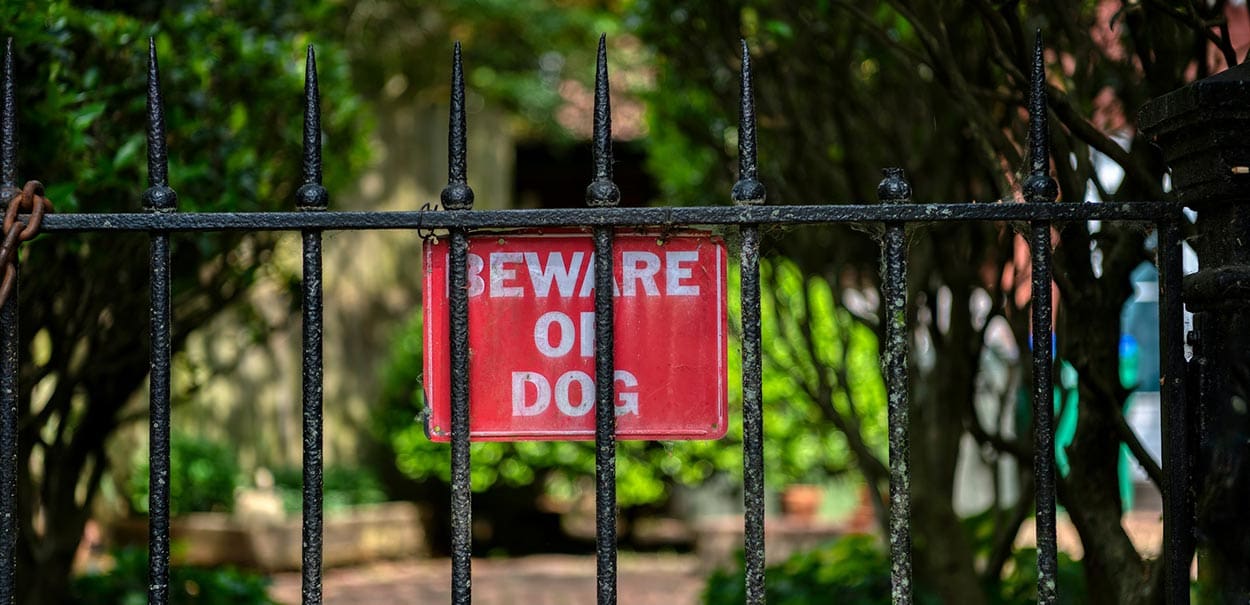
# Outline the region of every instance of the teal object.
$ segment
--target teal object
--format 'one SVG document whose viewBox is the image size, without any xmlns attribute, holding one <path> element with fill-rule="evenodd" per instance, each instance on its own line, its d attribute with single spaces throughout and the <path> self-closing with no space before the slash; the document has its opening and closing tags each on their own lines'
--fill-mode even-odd
<svg viewBox="0 0 1250 605">
<path fill-rule="evenodd" d="M 1134 390 L 1141 384 L 1141 375 L 1140 350 L 1136 339 L 1130 334 L 1125 333 L 1121 337 L 1119 349 L 1120 367 L 1120 380 L 1123 387 Z M 1132 483 L 1132 454 L 1127 445 L 1121 443 L 1118 464 L 1119 485 L 1123 511 L 1128 511 L 1132 509 L 1134 500 L 1134 489 Z M 1130 396 L 1126 398 L 1122 413 L 1127 418 L 1134 399 Z M 1126 306 L 1134 303 L 1130 301 Z M 1159 367 L 1156 361 L 1155 368 Z"/>
<path fill-rule="evenodd" d="M 1131 273 L 1135 292 L 1126 302 L 1121 314 L 1121 336 L 1119 344 L 1119 377 L 1122 387 L 1135 392 L 1157 391 L 1160 372 L 1158 330 L 1157 270 L 1152 263 L 1144 262 Z M 1065 448 L 1072 443 L 1078 424 L 1079 410 L 1078 371 L 1065 360 L 1056 358 L 1059 368 L 1059 379 L 1054 391 L 1056 421 L 1055 448 L 1056 466 L 1062 476 L 1068 476 L 1072 463 Z M 1117 462 L 1119 487 L 1123 511 L 1131 510 L 1134 502 L 1132 471 L 1134 460 L 1127 445 L 1121 444 Z M 1027 391 L 1022 391 L 1023 417 L 1028 418 L 1029 412 Z M 1131 396 L 1125 402 L 1122 412 L 1127 417 L 1134 400 Z"/>
<path fill-rule="evenodd" d="M 1055 436 L 1054 440 L 1056 467 L 1062 477 L 1066 477 L 1070 471 L 1072 462 L 1066 449 L 1073 441 L 1078 425 L 1080 399 L 1079 388 L 1079 374 L 1073 365 L 1066 360 L 1055 358 L 1059 366 L 1058 380 L 1054 390 Z M 1121 383 L 1128 389 L 1141 385 L 1140 347 L 1131 335 L 1125 334 L 1121 339 L 1119 348 L 1120 358 L 1119 370 Z M 1134 490 L 1132 476 L 1132 454 L 1126 445 L 1121 444 L 1117 462 L 1119 489 L 1123 511 L 1131 510 L 1134 502 Z M 1027 427 L 1031 419 L 1031 411 L 1028 388 L 1021 388 L 1019 400 L 1020 413 L 1017 417 L 1022 427 Z M 1132 402 L 1131 398 L 1126 401 L 1123 413 L 1127 414 Z"/>
<path fill-rule="evenodd" d="M 1066 477 L 1070 469 L 1070 463 L 1066 448 L 1073 440 L 1076 431 L 1079 412 L 1079 406 L 1078 373 L 1074 367 L 1065 360 L 1060 360 L 1059 380 L 1054 389 L 1056 423 L 1054 444 L 1055 448 L 1056 466 L 1061 476 Z"/>
</svg>

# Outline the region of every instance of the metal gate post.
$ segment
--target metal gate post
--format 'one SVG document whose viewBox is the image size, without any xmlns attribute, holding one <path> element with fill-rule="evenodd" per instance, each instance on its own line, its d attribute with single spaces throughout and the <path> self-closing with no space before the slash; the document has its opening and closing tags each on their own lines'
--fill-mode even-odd
<svg viewBox="0 0 1250 605">
<path fill-rule="evenodd" d="M 1196 532 L 1165 531 L 1165 547 L 1191 550 L 1196 542 L 1199 553 L 1199 577 L 1205 601 L 1246 603 L 1250 596 L 1250 525 L 1244 514 L 1250 507 L 1250 65 L 1244 64 L 1151 101 L 1143 109 L 1138 124 L 1159 146 L 1170 169 L 1175 202 L 1198 212 L 1195 235 L 1187 239 L 1197 252 L 1201 269 L 1184 280 L 1183 295 L 1186 306 L 1195 313 L 1194 328 L 1188 339 L 1194 350 L 1187 378 L 1194 410 L 1165 409 L 1165 471 L 1170 485 L 1188 485 L 1187 494 L 1173 494 L 1174 503 L 1183 503 L 1191 517 L 1196 517 Z M 1169 443 L 1173 449 L 1189 441 L 1184 451 L 1174 451 L 1171 469 L 1167 461 Z M 1182 558 L 1187 572 L 1190 557 Z M 1177 421 L 1196 430 L 1177 427 Z"/>
</svg>

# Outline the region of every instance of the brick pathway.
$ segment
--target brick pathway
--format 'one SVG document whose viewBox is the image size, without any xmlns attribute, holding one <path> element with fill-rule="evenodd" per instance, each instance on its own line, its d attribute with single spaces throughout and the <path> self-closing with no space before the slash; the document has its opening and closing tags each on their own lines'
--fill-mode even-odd
<svg viewBox="0 0 1250 605">
<path fill-rule="evenodd" d="M 595 602 L 595 562 L 593 556 L 557 555 L 537 555 L 520 558 L 475 559 L 473 567 L 473 600 L 475 605 L 582 605 Z M 446 559 L 381 562 L 365 566 L 329 569 L 324 577 L 324 601 L 326 605 L 422 603 L 447 603 L 450 599 L 450 562 Z M 706 561 L 694 555 L 669 555 L 622 553 L 619 559 L 619 605 L 698 605 L 707 573 L 701 567 Z M 1158 512 L 1131 512 L 1124 520 L 1125 527 L 1140 551 L 1149 556 L 1157 556 L 1162 535 Z M 300 577 L 297 571 L 275 575 L 271 595 L 282 604 L 297 604 L 300 600 Z M 1080 540 L 1066 515 L 1060 514 L 1058 520 L 1058 542 L 1061 549 L 1077 558 L 1082 554 Z M 1033 545 L 1033 527 L 1031 519 L 1021 529 L 1016 547 Z"/>
<path fill-rule="evenodd" d="M 475 605 L 582 605 L 595 602 L 595 561 L 593 556 L 559 555 L 538 555 L 511 559 L 475 559 L 473 565 L 473 601 Z M 450 598 L 450 562 L 446 559 L 382 562 L 366 566 L 326 570 L 324 580 L 324 601 L 325 605 L 415 603 L 447 603 Z M 619 605 L 698 605 L 705 575 L 700 571 L 697 558 L 690 555 L 642 555 L 623 553 L 619 561 Z M 282 604 L 297 604 L 300 600 L 300 577 L 297 572 L 274 575 L 271 595 Z"/>
</svg>

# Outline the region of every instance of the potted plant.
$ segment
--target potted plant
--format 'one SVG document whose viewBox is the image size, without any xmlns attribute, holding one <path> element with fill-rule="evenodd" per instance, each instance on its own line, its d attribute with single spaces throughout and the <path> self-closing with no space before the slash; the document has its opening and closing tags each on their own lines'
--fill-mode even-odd
<svg viewBox="0 0 1250 605">
<path fill-rule="evenodd" d="M 788 520 L 804 523 L 812 523 L 816 518 L 823 502 L 824 489 L 821 485 L 809 483 L 794 483 L 786 486 L 783 490 L 781 496 L 781 506 L 783 514 Z"/>
</svg>

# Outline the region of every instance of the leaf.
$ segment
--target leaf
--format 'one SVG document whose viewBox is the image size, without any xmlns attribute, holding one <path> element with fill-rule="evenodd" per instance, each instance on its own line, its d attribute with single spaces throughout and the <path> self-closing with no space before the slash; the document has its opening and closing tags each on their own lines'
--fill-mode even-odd
<svg viewBox="0 0 1250 605">
<path fill-rule="evenodd" d="M 85 105 L 82 109 L 75 113 L 71 123 L 75 130 L 83 131 L 89 128 L 104 112 L 106 105 L 102 100 Z"/>
<path fill-rule="evenodd" d="M 764 24 L 764 29 L 769 32 L 781 38 L 788 40 L 794 38 L 794 31 L 791 25 L 786 22 L 778 20 L 767 20 Z"/>
<path fill-rule="evenodd" d="M 135 159 L 145 141 L 145 137 L 141 134 L 136 133 L 127 139 L 118 149 L 114 155 L 113 160 L 113 166 L 114 172 L 130 166 L 135 165 Z"/>
</svg>

